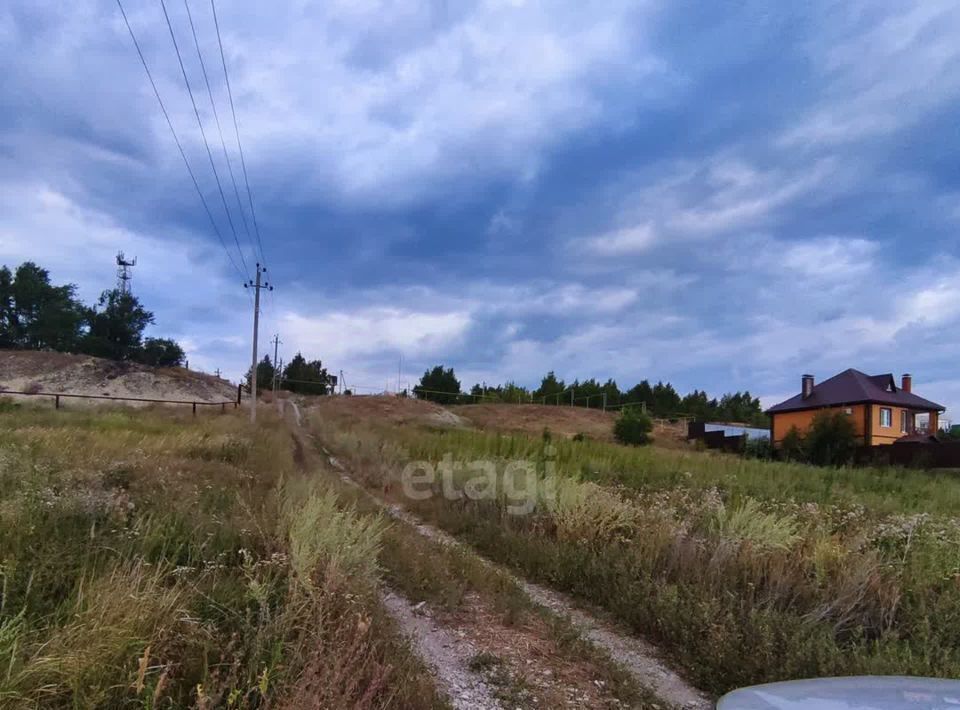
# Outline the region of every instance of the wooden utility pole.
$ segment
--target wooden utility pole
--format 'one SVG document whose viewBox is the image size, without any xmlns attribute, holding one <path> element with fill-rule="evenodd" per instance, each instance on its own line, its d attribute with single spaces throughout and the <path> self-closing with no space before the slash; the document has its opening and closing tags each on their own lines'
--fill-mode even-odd
<svg viewBox="0 0 960 710">
<path fill-rule="evenodd" d="M 261 280 L 261 275 L 265 273 L 267 269 L 256 263 L 256 280 L 244 284 L 245 288 L 253 287 L 255 291 L 254 306 L 251 381 L 251 423 L 256 423 L 257 391 L 257 360 L 260 296 L 261 289 L 274 290 L 270 284 Z"/>
</svg>

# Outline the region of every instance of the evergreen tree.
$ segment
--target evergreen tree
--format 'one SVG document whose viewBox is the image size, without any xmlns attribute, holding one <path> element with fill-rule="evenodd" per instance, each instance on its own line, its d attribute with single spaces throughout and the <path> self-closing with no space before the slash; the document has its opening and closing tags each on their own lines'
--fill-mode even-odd
<svg viewBox="0 0 960 710">
<path fill-rule="evenodd" d="M 606 395 L 606 403 L 608 407 L 613 407 L 620 404 L 622 395 L 615 381 L 611 378 L 606 381 L 601 388 L 601 392 Z"/>
<path fill-rule="evenodd" d="M 295 393 L 318 395 L 327 395 L 329 391 L 329 375 L 320 360 L 307 361 L 299 351 L 294 358 L 284 367 L 281 387 Z"/>
<path fill-rule="evenodd" d="M 460 381 L 456 378 L 453 368 L 444 369 L 443 365 L 438 365 L 424 373 L 420 380 L 419 384 L 414 387 L 414 394 L 420 399 L 424 399 L 443 404 L 454 404 L 460 399 Z"/>
<path fill-rule="evenodd" d="M 539 388 L 533 392 L 534 402 L 538 401 L 543 402 L 543 398 L 546 398 L 546 404 L 557 404 L 557 399 L 556 395 L 564 392 L 567 388 L 563 380 L 559 380 L 552 369 L 543 377 Z"/>
<path fill-rule="evenodd" d="M 653 405 L 653 391 L 648 381 L 646 378 L 626 392 L 622 399 L 623 403 L 636 403 L 645 402 L 648 409 L 652 409 Z"/>
<path fill-rule="evenodd" d="M 265 355 L 261 361 L 257 363 L 257 390 L 258 394 L 265 390 L 271 389 L 276 370 L 268 355 Z M 251 381 L 252 371 L 252 366 L 247 372 L 245 385 L 247 392 L 251 391 L 252 385 Z"/>
<path fill-rule="evenodd" d="M 11 348 L 17 346 L 17 321 L 14 304 L 13 287 L 13 274 L 5 264 L 0 270 L 0 348 Z"/>
</svg>

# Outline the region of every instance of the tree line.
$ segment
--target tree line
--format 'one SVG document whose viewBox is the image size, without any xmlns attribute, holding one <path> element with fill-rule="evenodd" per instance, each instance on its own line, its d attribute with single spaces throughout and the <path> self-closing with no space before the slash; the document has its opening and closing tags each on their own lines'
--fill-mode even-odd
<svg viewBox="0 0 960 710">
<path fill-rule="evenodd" d="M 154 314 L 145 309 L 137 298 L 116 288 L 104 291 L 95 305 L 86 305 L 78 299 L 75 284 L 57 285 L 51 284 L 49 272 L 32 262 L 24 262 L 13 271 L 5 265 L 0 270 L 0 348 L 47 350 L 86 354 L 122 361 L 134 361 L 156 366 L 181 366 L 186 355 L 178 343 L 168 338 L 142 337 L 146 327 L 154 323 Z"/>
<path fill-rule="evenodd" d="M 332 390 L 333 379 L 319 360 L 308 361 L 299 351 L 294 358 L 279 371 L 268 355 L 257 364 L 257 387 L 259 392 L 273 387 L 274 379 L 279 376 L 277 383 L 277 388 L 300 394 L 325 395 L 329 394 Z M 249 393 L 251 387 L 251 374 L 249 370 L 246 377 L 246 388 Z"/>
<path fill-rule="evenodd" d="M 460 393 L 460 383 L 453 369 L 439 365 L 426 371 L 413 392 L 416 396 L 443 404 L 450 404 L 481 401 L 492 401 L 512 403 L 531 403 L 601 408 L 606 404 L 607 409 L 643 404 L 651 415 L 664 418 L 681 416 L 694 417 L 701 420 L 741 422 L 761 427 L 769 426 L 769 420 L 763 412 L 758 398 L 752 396 L 749 391 L 729 393 L 718 398 L 696 389 L 682 397 L 669 382 L 658 381 L 654 385 L 645 379 L 623 391 L 612 377 L 603 382 L 592 378 L 568 383 L 557 377 L 554 371 L 548 372 L 542 379 L 539 387 L 532 390 L 512 382 L 499 385 L 475 384 L 468 393 Z"/>
</svg>

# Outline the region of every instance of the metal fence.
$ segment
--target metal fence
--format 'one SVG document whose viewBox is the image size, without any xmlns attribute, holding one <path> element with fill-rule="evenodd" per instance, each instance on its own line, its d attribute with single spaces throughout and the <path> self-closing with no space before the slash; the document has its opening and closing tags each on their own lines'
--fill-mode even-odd
<svg viewBox="0 0 960 710">
<path fill-rule="evenodd" d="M 217 402 L 212 402 L 188 400 L 169 400 L 148 398 L 68 393 L 58 393 L 38 391 L 32 392 L 9 390 L 0 390 L 0 395 L 32 396 L 53 398 L 56 410 L 61 408 L 61 398 L 87 399 L 121 401 L 127 401 L 158 404 L 191 405 L 193 414 L 196 415 L 198 406 L 219 406 L 222 412 L 226 411 L 227 405 L 231 405 L 235 408 L 239 406 L 240 400 L 239 391 L 237 400 Z"/>
</svg>

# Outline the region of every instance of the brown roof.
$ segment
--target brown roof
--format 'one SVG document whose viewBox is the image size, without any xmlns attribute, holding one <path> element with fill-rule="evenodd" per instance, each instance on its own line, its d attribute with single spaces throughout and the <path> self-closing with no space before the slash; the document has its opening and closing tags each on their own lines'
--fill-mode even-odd
<svg viewBox="0 0 960 710">
<path fill-rule="evenodd" d="M 898 388 L 892 374 L 875 375 L 871 376 L 851 368 L 840 373 L 814 386 L 812 393 L 807 399 L 800 393 L 768 409 L 767 413 L 775 413 L 863 403 L 877 403 L 928 411 L 943 411 L 946 407 Z"/>
</svg>

